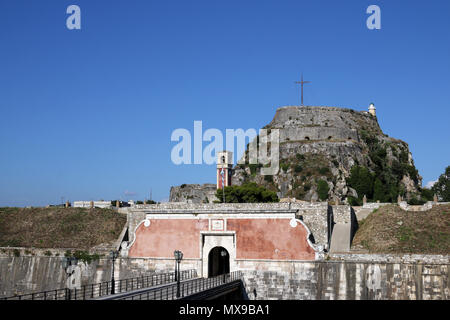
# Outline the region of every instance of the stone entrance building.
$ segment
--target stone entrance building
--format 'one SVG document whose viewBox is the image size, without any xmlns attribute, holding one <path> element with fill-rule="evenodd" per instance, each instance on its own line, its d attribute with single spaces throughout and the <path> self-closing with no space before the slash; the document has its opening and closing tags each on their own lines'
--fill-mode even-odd
<svg viewBox="0 0 450 320">
<path fill-rule="evenodd" d="M 320 260 L 328 246 L 329 240 L 330 211 L 327 203 L 276 203 L 254 204 L 203 204 L 165 203 L 157 205 L 145 205 L 120 209 L 128 213 L 128 240 L 122 244 L 122 256 L 132 258 L 142 258 L 146 260 L 153 260 L 156 270 L 172 269 L 174 264 L 173 251 L 180 250 L 184 253 L 183 264 L 187 267 L 195 268 L 200 276 L 206 277 L 231 271 L 247 269 L 272 269 L 277 262 L 294 262 Z"/>
</svg>

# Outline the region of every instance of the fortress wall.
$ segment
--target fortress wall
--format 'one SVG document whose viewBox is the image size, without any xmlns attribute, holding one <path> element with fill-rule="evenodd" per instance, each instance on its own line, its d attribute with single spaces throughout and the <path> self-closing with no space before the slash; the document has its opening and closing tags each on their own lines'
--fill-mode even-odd
<svg viewBox="0 0 450 320">
<path fill-rule="evenodd" d="M 450 256 L 428 256 L 420 255 L 412 256 L 372 255 L 339 255 L 344 261 L 289 261 L 237 260 L 238 269 L 243 271 L 245 288 L 250 299 L 304 299 L 313 300 L 324 299 L 377 300 L 381 299 L 398 300 L 435 300 L 450 300 L 450 279 L 448 275 L 450 264 Z M 64 288 L 66 282 L 71 282 L 73 286 L 109 281 L 111 277 L 111 259 L 101 259 L 88 265 L 80 262 L 74 275 L 67 279 L 58 257 L 31 256 L 11 257 L 3 255 L 0 258 L 0 297 L 9 295 Z M 158 273 L 174 271 L 174 259 L 117 258 L 115 266 L 115 279 L 123 279 Z M 182 259 L 181 270 L 196 269 L 199 275 L 201 268 L 201 261 L 197 259 Z"/>
<path fill-rule="evenodd" d="M 314 126 L 318 125 L 322 127 L 351 128 L 357 128 L 362 126 L 367 126 L 379 129 L 379 126 L 375 117 L 374 117 L 365 111 L 356 111 L 351 109 L 334 107 L 312 106 L 287 106 L 278 108 L 273 119 L 269 125 L 271 128 L 292 127 Z"/>
<path fill-rule="evenodd" d="M 450 280 L 448 273 L 450 265 L 447 258 L 447 263 L 438 264 L 413 262 L 396 262 L 338 261 L 292 262 L 280 262 L 275 266 L 261 262 L 241 262 L 240 267 L 244 268 L 244 284 L 249 299 L 266 300 L 402 300 L 450 300 Z"/>
<path fill-rule="evenodd" d="M 80 262 L 73 268 L 74 272 L 71 276 L 67 275 L 62 265 L 61 257 L 37 255 L 22 255 L 17 257 L 3 253 L 0 257 L 0 297 L 10 296 L 50 290 L 62 289 L 67 287 L 72 288 L 79 288 L 83 285 L 111 281 L 112 271 L 112 259 L 100 259 L 89 264 Z M 115 262 L 115 267 L 114 274 L 116 280 L 139 277 L 145 275 L 149 275 L 157 273 L 174 272 L 175 263 L 174 259 L 138 259 L 140 258 L 126 259 L 118 258 Z M 197 274 L 201 274 L 201 259 L 183 259 L 180 265 L 180 271 L 193 269 L 197 270 Z"/>
<path fill-rule="evenodd" d="M 357 131 L 345 128 L 331 127 L 315 126 L 313 127 L 291 127 L 285 128 L 282 130 L 280 130 L 280 142 L 290 141 L 307 140 L 352 140 L 359 141 Z"/>
<path fill-rule="evenodd" d="M 101 259 L 90 263 L 90 264 L 79 262 L 77 266 L 73 268 L 74 274 L 68 277 L 65 270 L 62 265 L 62 261 L 61 257 L 37 255 L 22 255 L 18 257 L 11 255 L 2 254 L 0 257 L 0 296 L 8 296 L 24 294 L 33 292 L 53 290 L 69 287 L 74 288 L 82 285 L 107 281 L 111 280 L 111 260 L 107 259 Z"/>
</svg>

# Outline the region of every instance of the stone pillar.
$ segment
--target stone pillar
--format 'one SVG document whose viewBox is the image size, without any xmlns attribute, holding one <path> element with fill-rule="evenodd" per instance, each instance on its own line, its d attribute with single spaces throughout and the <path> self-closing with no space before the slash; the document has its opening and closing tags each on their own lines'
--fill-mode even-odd
<svg viewBox="0 0 450 320">
<path fill-rule="evenodd" d="M 116 200 L 116 207 L 119 208 L 120 206 L 120 201 L 118 200 Z"/>
<path fill-rule="evenodd" d="M 433 198 L 433 202 L 438 202 L 438 199 L 436 194 L 434 194 Z"/>
<path fill-rule="evenodd" d="M 367 198 L 365 194 L 363 197 L 363 204 L 364 206 L 367 202 Z"/>
<path fill-rule="evenodd" d="M 66 200 L 65 207 L 68 208 L 70 204 L 68 200 L 67 202 Z"/>
<path fill-rule="evenodd" d="M 94 201 L 90 201 L 90 208 L 94 208 Z"/>
<path fill-rule="evenodd" d="M 402 199 L 401 195 L 398 195 L 397 202 L 398 203 L 399 203 L 403 200 Z"/>
</svg>

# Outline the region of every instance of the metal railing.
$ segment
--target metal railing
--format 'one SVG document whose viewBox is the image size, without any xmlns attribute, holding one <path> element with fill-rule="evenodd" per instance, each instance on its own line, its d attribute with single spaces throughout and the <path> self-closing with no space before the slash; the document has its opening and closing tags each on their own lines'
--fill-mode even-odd
<svg viewBox="0 0 450 320">
<path fill-rule="evenodd" d="M 115 298 L 115 300 L 172 300 L 179 299 L 207 290 L 219 287 L 232 282 L 242 279 L 242 271 L 235 271 L 230 273 L 208 278 L 201 278 L 185 281 L 180 284 L 180 296 L 177 298 L 177 284 L 173 284 L 159 288 L 146 290 L 147 291 L 135 294 L 125 295 Z"/>
<path fill-rule="evenodd" d="M 44 291 L 33 293 L 0 298 L 0 300 L 88 300 L 112 294 L 112 281 L 105 282 L 81 286 L 81 288 L 69 289 L 68 288 Z M 114 281 L 114 290 L 116 294 L 144 288 L 149 288 L 165 284 L 171 283 L 175 281 L 175 275 L 174 271 L 169 273 L 164 273 L 144 276 L 133 278 L 118 280 Z M 197 277 L 197 271 L 194 269 L 188 270 L 180 271 L 180 280 L 185 280 Z"/>
</svg>

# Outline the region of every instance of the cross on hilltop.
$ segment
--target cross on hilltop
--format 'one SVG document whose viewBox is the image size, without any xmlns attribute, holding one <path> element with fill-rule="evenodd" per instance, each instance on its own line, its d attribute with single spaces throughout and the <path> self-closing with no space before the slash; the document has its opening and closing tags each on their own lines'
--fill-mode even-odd
<svg viewBox="0 0 450 320">
<path fill-rule="evenodd" d="M 295 81 L 295 84 L 300 84 L 301 86 L 301 106 L 303 106 L 303 84 L 310 83 L 310 81 L 303 81 L 303 73 L 301 76 L 301 81 Z"/>
</svg>

